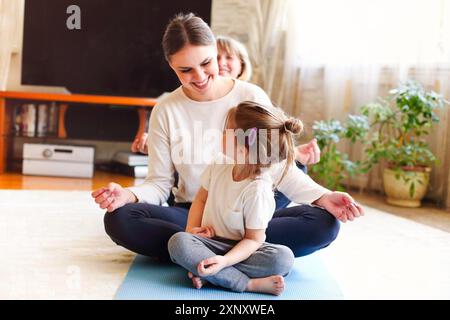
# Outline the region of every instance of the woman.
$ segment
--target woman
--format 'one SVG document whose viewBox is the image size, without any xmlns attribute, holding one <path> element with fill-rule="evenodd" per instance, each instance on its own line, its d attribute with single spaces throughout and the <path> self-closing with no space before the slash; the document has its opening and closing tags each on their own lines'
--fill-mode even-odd
<svg viewBox="0 0 450 320">
<path fill-rule="evenodd" d="M 219 75 L 245 81 L 249 81 L 252 75 L 252 67 L 248 53 L 244 45 L 238 41 L 232 38 L 219 35 L 216 39 L 218 53 L 217 56 L 217 61 L 219 69 Z M 314 164 L 320 161 L 320 151 L 316 139 L 312 139 L 309 143 L 300 145 L 296 149 L 296 158 L 297 166 L 306 173 L 307 170 L 306 165 Z M 131 149 L 134 152 L 140 152 L 144 154 L 148 154 L 147 138 L 148 140 L 148 133 L 143 133 L 140 137 L 136 137 L 132 144 Z M 288 198 L 280 192 L 276 192 L 275 196 L 277 209 L 284 208 L 288 206 L 290 202 Z"/>
<path fill-rule="evenodd" d="M 104 220 L 106 231 L 113 241 L 130 250 L 144 255 L 168 259 L 167 242 L 172 235 L 185 229 L 189 208 L 200 185 L 199 177 L 208 163 L 196 160 L 200 153 L 207 155 L 220 148 L 221 136 L 216 137 L 209 133 L 195 140 L 198 127 L 202 126 L 203 132 L 222 132 L 226 115 L 229 109 L 243 101 L 250 100 L 270 106 L 272 102 L 262 89 L 252 84 L 219 75 L 217 60 L 217 48 L 213 33 L 204 21 L 192 14 L 176 16 L 169 24 L 163 38 L 163 48 L 166 59 L 180 80 L 181 86 L 161 100 L 154 108 L 150 118 L 149 141 L 149 174 L 143 185 L 129 188 L 125 188 L 113 182 L 91 194 L 102 209 L 107 209 Z M 336 238 L 339 228 L 338 216 L 341 221 L 352 220 L 360 215 L 359 209 L 350 203 L 344 213 L 336 209 L 340 206 L 324 196 L 330 191 L 318 185 L 296 167 L 291 167 L 278 189 L 294 202 L 314 204 L 324 208 L 302 205 L 276 211 L 267 229 L 267 242 L 289 246 L 296 256 L 303 256 L 327 246 Z M 177 187 L 172 190 L 175 195 L 175 205 L 171 207 L 161 206 L 168 198 L 175 179 L 174 174 L 175 170 L 179 175 Z M 192 149 L 202 147 L 201 152 L 192 152 Z"/>
</svg>

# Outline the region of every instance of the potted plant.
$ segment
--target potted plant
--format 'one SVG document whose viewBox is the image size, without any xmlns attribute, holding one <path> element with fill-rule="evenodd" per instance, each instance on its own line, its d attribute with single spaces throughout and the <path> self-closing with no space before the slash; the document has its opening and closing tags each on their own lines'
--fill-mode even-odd
<svg viewBox="0 0 450 320">
<path fill-rule="evenodd" d="M 435 113 L 436 109 L 445 107 L 449 103 L 440 95 L 432 91 L 426 91 L 422 85 L 413 81 L 409 81 L 390 91 L 390 96 L 386 99 L 381 99 L 376 103 L 371 103 L 362 107 L 362 114 L 368 117 L 371 127 L 365 151 L 367 158 L 365 169 L 369 170 L 373 165 L 383 160 L 388 164 L 383 173 L 383 182 L 388 204 L 410 207 L 419 207 L 427 189 L 431 168 L 436 161 L 436 157 L 430 150 L 423 138 L 428 134 L 433 124 L 440 120 Z"/>
<path fill-rule="evenodd" d="M 314 136 L 317 140 L 321 153 L 321 157 L 320 162 L 311 167 L 311 174 L 319 181 L 332 190 L 344 191 L 343 181 L 347 178 L 362 173 L 362 164 L 359 160 L 354 162 L 350 160 L 348 154 L 339 150 L 338 145 L 342 140 L 350 140 L 351 143 L 355 143 L 358 139 L 363 141 L 369 130 L 368 117 L 355 115 L 349 115 L 347 120 L 343 124 L 339 121 L 334 119 L 326 121 L 315 121 L 313 125 L 313 130 Z"/>
</svg>

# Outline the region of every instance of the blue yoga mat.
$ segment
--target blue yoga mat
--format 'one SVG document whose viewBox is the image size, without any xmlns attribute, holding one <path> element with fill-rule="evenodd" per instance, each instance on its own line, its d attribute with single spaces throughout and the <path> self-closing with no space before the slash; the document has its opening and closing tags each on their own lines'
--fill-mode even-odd
<svg viewBox="0 0 450 320">
<path fill-rule="evenodd" d="M 116 299 L 123 300 L 245 300 L 270 300 L 335 299 L 344 299 L 338 284 L 328 272 L 318 254 L 308 256 L 296 259 L 293 269 L 285 279 L 286 287 L 282 295 L 277 297 L 265 294 L 253 293 L 237 293 L 213 286 L 209 284 L 200 289 L 193 288 L 191 280 L 187 276 L 187 271 L 175 264 L 157 262 L 150 258 L 137 255 L 116 295 Z"/>
</svg>

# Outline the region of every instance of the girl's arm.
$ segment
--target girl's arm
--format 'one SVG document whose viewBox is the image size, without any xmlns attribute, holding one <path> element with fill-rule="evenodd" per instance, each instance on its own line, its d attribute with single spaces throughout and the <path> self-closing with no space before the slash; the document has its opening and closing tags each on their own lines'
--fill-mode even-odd
<svg viewBox="0 0 450 320">
<path fill-rule="evenodd" d="M 259 248 L 265 240 L 265 233 L 266 229 L 245 229 L 245 237 L 239 242 L 228 252 L 224 256 L 218 255 L 206 259 L 200 262 L 197 267 L 198 276 L 204 277 L 213 275 L 225 268 L 233 265 L 245 260 Z"/>
<path fill-rule="evenodd" d="M 204 210 L 207 198 L 208 198 L 208 191 L 201 186 L 195 197 L 190 208 L 186 228 L 186 232 L 192 233 L 192 229 L 196 227 L 200 227 L 201 225 Z"/>
<path fill-rule="evenodd" d="M 230 251 L 225 254 L 226 262 L 226 266 L 231 266 L 245 260 L 259 248 L 260 248 L 264 241 L 266 237 L 265 233 L 266 229 L 245 229 L 245 235 L 243 239 L 233 247 Z"/>
</svg>

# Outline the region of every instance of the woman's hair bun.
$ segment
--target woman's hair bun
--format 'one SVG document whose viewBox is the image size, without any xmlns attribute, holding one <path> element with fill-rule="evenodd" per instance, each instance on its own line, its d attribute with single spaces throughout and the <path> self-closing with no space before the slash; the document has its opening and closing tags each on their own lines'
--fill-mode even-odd
<svg viewBox="0 0 450 320">
<path fill-rule="evenodd" d="M 284 128 L 288 131 L 294 134 L 299 134 L 302 132 L 303 128 L 303 124 L 301 120 L 294 118 L 288 118 L 284 123 Z"/>
</svg>

